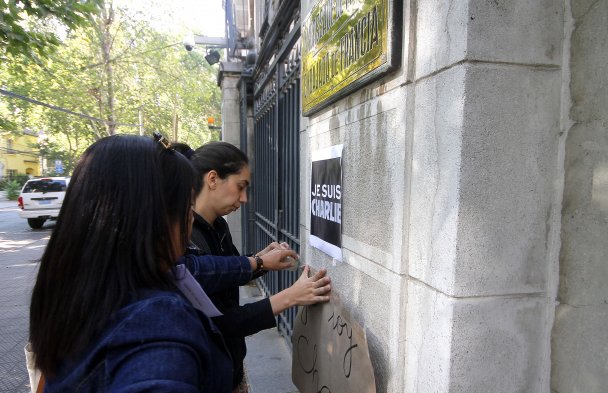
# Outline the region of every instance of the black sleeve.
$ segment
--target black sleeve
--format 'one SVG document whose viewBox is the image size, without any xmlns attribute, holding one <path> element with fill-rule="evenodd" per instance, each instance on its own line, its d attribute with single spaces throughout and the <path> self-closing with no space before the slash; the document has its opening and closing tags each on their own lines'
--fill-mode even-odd
<svg viewBox="0 0 608 393">
<path fill-rule="evenodd" d="M 266 329 L 272 328 L 276 326 L 276 321 L 272 309 L 269 297 L 264 299 L 226 310 L 222 316 L 211 318 L 218 326 L 224 336 L 245 337 Z"/>
</svg>

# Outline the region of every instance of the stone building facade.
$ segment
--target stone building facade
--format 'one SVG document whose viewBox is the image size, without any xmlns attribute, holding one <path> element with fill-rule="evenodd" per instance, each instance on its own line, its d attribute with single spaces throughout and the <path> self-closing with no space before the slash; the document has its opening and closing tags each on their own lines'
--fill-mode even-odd
<svg viewBox="0 0 608 393">
<path fill-rule="evenodd" d="M 305 117 L 298 100 L 298 119 L 281 117 L 294 88 L 299 90 L 299 79 L 282 85 L 282 78 L 301 71 L 300 25 L 319 1 L 256 1 L 247 2 L 247 28 L 240 30 L 255 42 L 256 61 L 224 79 L 226 104 L 234 113 L 223 113 L 223 119 L 240 119 L 223 136 L 248 150 L 254 164 L 254 198 L 242 220 L 243 251 L 252 251 L 268 237 L 292 242 L 308 265 L 329 270 L 335 292 L 366 331 L 378 392 L 510 392 L 601 393 L 608 389 L 608 139 L 608 2 L 584 0 L 494 1 L 407 0 L 390 2 L 398 14 L 399 67 Z M 342 263 L 308 245 L 311 152 L 343 143 Z M 282 198 L 283 171 L 295 157 L 298 198 Z M 296 233 L 283 229 L 284 211 L 298 212 Z M 274 216 L 258 199 L 279 194 Z M 270 128 L 278 140 L 256 138 Z M 286 286 L 293 277 L 266 278 Z M 275 122 L 265 123 L 265 113 L 275 113 Z M 266 174 L 262 162 L 277 164 Z M 267 161 L 266 151 L 277 153 L 276 160 Z M 281 134 L 295 127 L 297 138 Z M 285 153 L 281 153 L 283 139 L 291 141 Z M 259 239 L 256 224 L 269 236 Z M 273 85 L 272 66 L 279 70 Z M 272 192 L 260 193 L 267 186 Z"/>
</svg>

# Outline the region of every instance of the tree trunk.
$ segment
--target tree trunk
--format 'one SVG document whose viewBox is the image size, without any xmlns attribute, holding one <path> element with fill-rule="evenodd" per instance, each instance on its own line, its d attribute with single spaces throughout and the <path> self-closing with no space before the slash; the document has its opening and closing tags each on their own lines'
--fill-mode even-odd
<svg viewBox="0 0 608 393">
<path fill-rule="evenodd" d="M 100 39 L 102 59 L 104 65 L 103 70 L 106 83 L 107 122 L 106 127 L 108 135 L 112 135 L 116 132 L 115 106 L 115 101 L 113 77 L 113 71 L 111 57 L 113 38 L 110 30 L 114 21 L 114 11 L 112 1 L 105 3 L 102 8 L 101 15 L 101 30 Z"/>
</svg>

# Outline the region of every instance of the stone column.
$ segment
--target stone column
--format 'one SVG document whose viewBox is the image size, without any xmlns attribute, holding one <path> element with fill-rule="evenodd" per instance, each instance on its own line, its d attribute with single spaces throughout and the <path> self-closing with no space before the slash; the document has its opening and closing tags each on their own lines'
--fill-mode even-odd
<svg viewBox="0 0 608 393">
<path fill-rule="evenodd" d="M 238 62 L 221 62 L 218 79 L 222 92 L 222 103 L 221 107 L 222 119 L 222 140 L 230 143 L 240 148 L 240 129 L 239 92 L 238 83 L 241 76 L 242 67 L 242 63 Z M 225 217 L 229 225 L 234 243 L 238 250 L 242 253 L 242 238 L 241 215 L 240 209 Z"/>
<path fill-rule="evenodd" d="M 438 0 L 418 1 L 415 61 L 415 98 L 408 252 L 409 281 L 407 299 L 405 392 L 549 392 L 550 334 L 557 278 L 555 274 L 559 249 L 560 199 L 556 197 L 561 179 L 558 163 L 563 16 L 562 3 L 548 0 L 530 1 Z"/>
</svg>

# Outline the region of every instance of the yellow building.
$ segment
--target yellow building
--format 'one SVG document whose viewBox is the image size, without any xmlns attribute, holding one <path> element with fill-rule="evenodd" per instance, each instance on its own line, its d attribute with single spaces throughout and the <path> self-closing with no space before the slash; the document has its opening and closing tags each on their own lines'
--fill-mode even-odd
<svg viewBox="0 0 608 393">
<path fill-rule="evenodd" d="M 38 137 L 37 133 L 26 129 L 22 134 L 17 136 L 6 132 L 0 132 L 0 179 L 9 178 L 19 175 L 23 175 L 40 176 L 40 162 L 39 151 L 37 147 Z"/>
</svg>

